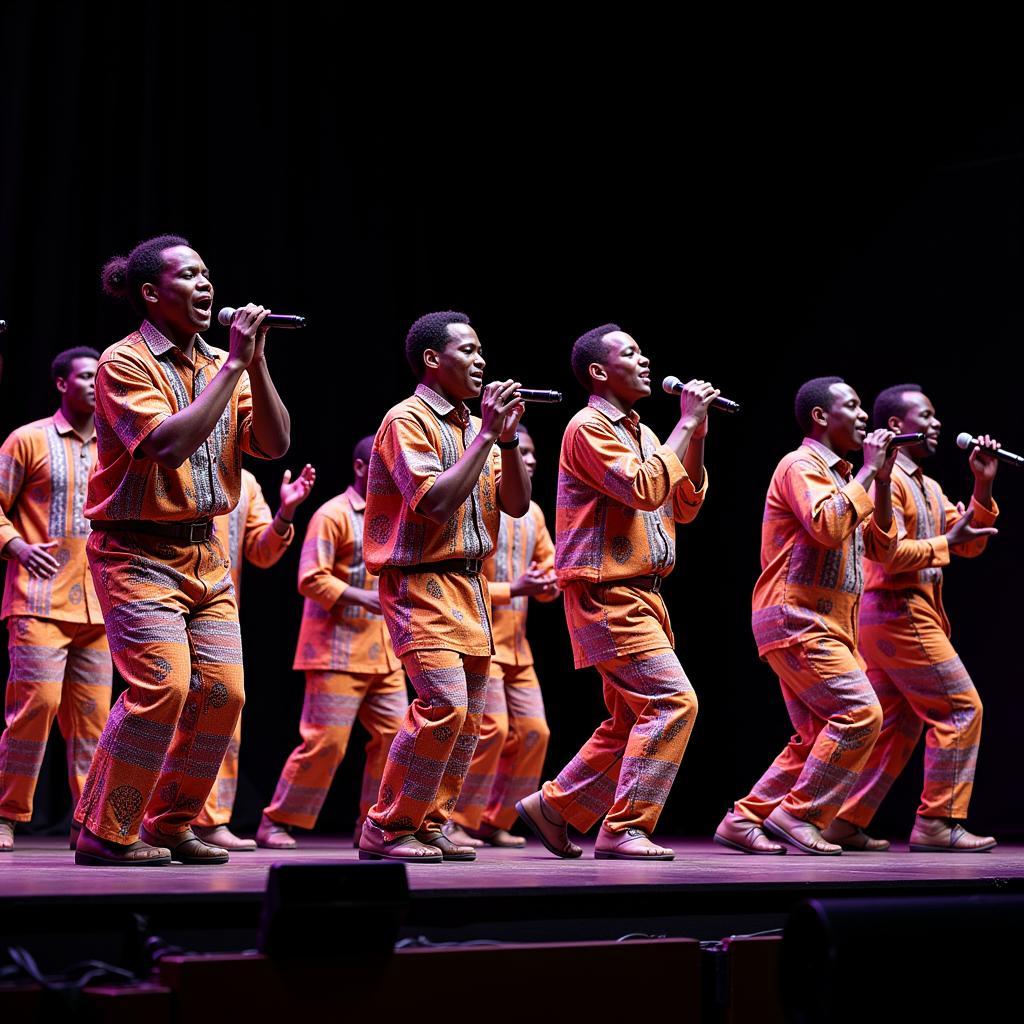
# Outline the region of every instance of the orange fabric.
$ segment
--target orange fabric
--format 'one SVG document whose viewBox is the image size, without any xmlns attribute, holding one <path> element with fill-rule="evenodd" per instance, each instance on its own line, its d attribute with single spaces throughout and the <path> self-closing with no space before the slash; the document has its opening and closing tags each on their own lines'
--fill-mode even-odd
<svg viewBox="0 0 1024 1024">
<path fill-rule="evenodd" d="M 297 670 L 389 674 L 400 668 L 383 616 L 373 613 L 359 605 L 338 603 L 348 586 L 369 590 L 377 590 L 378 578 L 367 571 L 363 558 L 364 522 L 366 503 L 354 488 L 350 487 L 319 508 L 310 521 L 303 544 L 298 577 L 298 589 L 305 599 L 293 668 Z"/>
<path fill-rule="evenodd" d="M 376 799 L 390 748 L 401 726 L 408 704 L 404 671 L 400 667 L 387 674 L 312 671 L 306 672 L 306 690 L 300 726 L 302 743 L 289 755 L 271 802 L 264 812 L 272 821 L 308 829 L 313 828 L 347 748 L 353 725 L 357 718 L 369 734 L 360 800 L 360 822 Z"/>
<path fill-rule="evenodd" d="M 68 777 L 73 800 L 77 803 L 110 708 L 112 665 L 103 626 L 18 616 L 8 618 L 10 670 L 6 693 L 6 729 L 0 739 L 0 818 L 22 822 L 30 821 L 36 784 L 54 717 L 66 742 Z"/>
<path fill-rule="evenodd" d="M 812 439 L 805 438 L 800 448 L 786 455 L 776 468 L 767 495 L 762 526 L 761 561 L 762 573 L 754 589 L 752 625 L 759 654 L 819 638 L 838 638 L 854 651 L 857 640 L 857 612 L 864 581 L 863 556 L 880 561 L 888 558 L 896 542 L 896 518 L 885 533 L 873 521 L 873 503 L 864 488 L 851 476 L 852 464 Z"/>
<path fill-rule="evenodd" d="M 493 652 L 487 584 L 485 578 L 452 572 L 405 575 L 394 567 L 459 558 L 483 559 L 491 552 L 499 527 L 500 454 L 496 448 L 484 466 L 477 485 L 451 519 L 440 525 L 417 513 L 417 506 L 439 475 L 456 464 L 479 430 L 479 421 L 470 415 L 464 403 L 457 409 L 421 383 L 413 396 L 390 409 L 377 433 L 370 462 L 363 545 L 366 568 L 379 576 L 379 591 L 394 650 L 399 657 L 416 648 L 438 648 L 487 659 Z"/>
<path fill-rule="evenodd" d="M 696 517 L 707 491 L 707 475 L 696 488 L 673 450 L 661 444 L 649 427 L 641 424 L 635 411 L 627 415 L 597 396 L 591 396 L 587 407 L 576 414 L 565 429 L 560 455 L 556 520 L 556 571 L 562 587 L 573 580 L 608 581 L 640 575 L 668 575 L 675 561 L 675 523 L 688 523 Z"/>
<path fill-rule="evenodd" d="M 213 378 L 228 356 L 226 352 L 210 347 L 197 335 L 192 362 L 148 321 L 135 332 L 106 350 L 100 359 L 96 376 L 98 464 L 90 483 L 85 514 L 91 520 L 125 520 L 190 521 L 226 515 L 239 501 L 242 452 L 264 458 L 252 432 L 252 401 L 247 375 L 243 374 L 218 423 L 208 439 L 177 469 L 165 469 L 140 453 L 139 444 L 165 419 L 188 406 Z"/>
<path fill-rule="evenodd" d="M 517 520 L 502 512 L 495 550 L 484 563 L 483 571 L 488 581 L 492 611 L 492 628 L 495 652 L 492 660 L 511 666 L 533 664 L 533 655 L 525 633 L 529 598 L 524 595 L 511 597 L 511 586 L 536 560 L 539 571 L 548 572 L 554 567 L 554 548 L 542 511 L 537 503 L 531 501 L 529 513 Z M 538 600 L 551 601 L 555 596 L 535 595 Z"/>
<path fill-rule="evenodd" d="M 28 615 L 67 622 L 101 624 L 103 620 L 84 551 L 90 527 L 84 513 L 89 477 L 96 463 L 96 436 L 80 439 L 59 409 L 54 415 L 17 428 L 0 446 L 0 547 L 8 561 L 1 617 Z M 56 547 L 47 549 L 61 567 L 53 580 L 36 579 L 6 552 L 6 547 L 16 536 L 31 544 L 59 541 Z"/>
</svg>

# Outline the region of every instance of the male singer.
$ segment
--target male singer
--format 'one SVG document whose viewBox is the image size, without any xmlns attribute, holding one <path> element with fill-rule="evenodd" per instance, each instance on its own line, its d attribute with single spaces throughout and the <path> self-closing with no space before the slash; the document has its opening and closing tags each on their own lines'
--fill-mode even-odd
<svg viewBox="0 0 1024 1024">
<path fill-rule="evenodd" d="M 671 860 L 675 852 L 650 840 L 681 762 L 697 711 L 697 698 L 674 652 L 674 637 L 660 588 L 675 562 L 675 524 L 693 521 L 707 492 L 704 452 L 708 409 L 719 392 L 704 380 L 689 381 L 680 395 L 680 418 L 664 444 L 640 421 L 634 404 L 651 393 L 649 361 L 632 337 L 615 324 L 607 324 L 583 334 L 574 344 L 571 360 L 575 375 L 590 396 L 587 406 L 570 421 L 563 438 L 559 467 L 555 568 L 564 599 L 576 667 L 596 666 L 601 676 L 609 715 L 559 776 L 516 804 L 519 815 L 554 856 L 576 858 L 583 850 L 568 839 L 567 824 L 584 833 L 603 817 L 595 848 L 595 857 L 634 860 Z"/>
<path fill-rule="evenodd" d="M 377 800 L 363 823 L 359 856 L 423 862 L 475 859 L 475 850 L 452 843 L 441 831 L 455 807 L 478 740 L 493 644 L 487 583 L 480 570 L 497 537 L 501 510 L 517 518 L 528 513 L 531 490 L 516 431 L 524 406 L 514 395 L 519 383 L 509 380 L 483 386 L 484 361 L 478 336 L 464 313 L 429 313 L 413 323 L 406 340 L 406 356 L 419 382 L 414 395 L 390 409 L 377 433 L 369 469 L 364 550 L 367 569 L 378 576 L 381 607 L 394 645 L 417 694 L 392 745 Z M 481 417 L 471 417 L 465 400 L 481 395 Z"/>
<path fill-rule="evenodd" d="M 985 434 L 971 450 L 969 463 L 975 482 L 969 508 L 950 502 L 937 482 L 923 473 L 920 463 L 937 449 L 941 425 L 931 401 L 917 384 L 900 384 L 880 392 L 873 407 L 874 422 L 900 433 L 924 432 L 925 440 L 898 453 L 892 479 L 892 502 L 898 529 L 898 543 L 885 562 L 867 564 L 864 600 L 861 607 L 859 649 L 868 666 L 867 673 L 885 714 L 879 739 L 855 787 L 827 836 L 848 849 L 887 849 L 889 844 L 864 832 L 893 781 L 902 772 L 923 730 L 926 736 L 923 793 L 909 841 L 912 852 L 983 852 L 996 846 L 995 838 L 973 835 L 963 827 L 971 798 L 982 723 L 982 700 L 949 639 L 950 627 L 942 603 L 943 569 L 954 555 L 971 558 L 983 553 L 999 512 L 992 495 L 999 443 Z"/>
</svg>

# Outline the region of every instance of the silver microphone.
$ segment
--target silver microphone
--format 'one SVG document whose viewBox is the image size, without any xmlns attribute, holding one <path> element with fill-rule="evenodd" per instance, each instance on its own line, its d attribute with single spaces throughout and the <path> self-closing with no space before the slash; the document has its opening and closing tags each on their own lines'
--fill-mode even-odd
<svg viewBox="0 0 1024 1024">
<path fill-rule="evenodd" d="M 524 402 L 546 403 L 552 404 L 561 402 L 563 397 L 561 392 L 556 390 L 550 390 L 519 388 L 516 393 L 516 397 Z"/>
<path fill-rule="evenodd" d="M 1024 457 L 1001 448 L 995 451 L 982 447 L 982 451 L 1012 465 L 1020 466 L 1024 465 Z M 966 432 L 961 432 L 956 439 L 956 443 L 959 448 L 966 450 L 980 444 L 979 440 Z"/>
<path fill-rule="evenodd" d="M 740 404 L 719 395 L 712 401 L 711 406 L 723 412 L 736 413 L 741 410 Z M 661 386 L 665 392 L 671 394 L 680 394 L 685 386 L 684 382 L 674 375 L 665 376 Z"/>
<path fill-rule="evenodd" d="M 307 327 L 307 321 L 305 317 L 301 316 L 278 314 L 270 313 L 263 319 L 262 326 L 283 329 L 298 329 Z M 224 307 L 219 311 L 217 319 L 222 326 L 230 326 L 237 310 L 232 307 Z"/>
</svg>

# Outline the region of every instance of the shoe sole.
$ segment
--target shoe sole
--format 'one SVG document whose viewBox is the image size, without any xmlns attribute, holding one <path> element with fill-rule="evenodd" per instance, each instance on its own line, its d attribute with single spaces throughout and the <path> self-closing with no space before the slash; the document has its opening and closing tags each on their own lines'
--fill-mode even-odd
<svg viewBox="0 0 1024 1024">
<path fill-rule="evenodd" d="M 776 850 L 757 850 L 720 836 L 716 833 L 713 837 L 713 841 L 717 844 L 746 854 L 763 856 L 768 855 L 784 855 L 788 852 L 784 846 L 780 849 Z"/>
<path fill-rule="evenodd" d="M 607 851 L 595 850 L 594 855 L 595 859 L 623 860 L 628 861 L 670 861 L 675 859 L 675 854 L 659 854 L 655 855 L 633 854 L 629 854 Z"/>
<path fill-rule="evenodd" d="M 535 836 L 549 852 L 561 859 L 576 859 L 582 856 L 582 849 L 577 849 L 570 851 L 561 850 L 550 843 L 540 828 L 534 823 L 532 818 L 523 806 L 522 801 L 517 801 L 515 805 L 516 812 L 525 825 L 532 831 Z"/>
<path fill-rule="evenodd" d="M 434 856 L 415 856 L 415 857 L 392 855 L 364 850 L 360 848 L 358 852 L 358 860 L 389 860 L 404 863 L 442 863 L 444 859 L 442 855 Z"/>
<path fill-rule="evenodd" d="M 909 852 L 928 853 L 948 853 L 959 854 L 982 853 L 990 852 L 997 845 L 997 841 L 987 845 L 971 849 L 959 847 L 943 847 L 924 844 L 909 844 Z"/>
<path fill-rule="evenodd" d="M 76 865 L 98 866 L 139 867 L 168 866 L 171 862 L 171 858 L 130 859 L 121 859 L 107 858 L 97 855 L 90 854 L 75 850 L 75 861 Z"/>
<path fill-rule="evenodd" d="M 823 851 L 802 843 L 779 826 L 766 819 L 762 824 L 762 828 L 778 839 L 788 843 L 810 855 L 817 856 L 836 856 L 842 853 L 842 848 L 832 851 Z"/>
</svg>

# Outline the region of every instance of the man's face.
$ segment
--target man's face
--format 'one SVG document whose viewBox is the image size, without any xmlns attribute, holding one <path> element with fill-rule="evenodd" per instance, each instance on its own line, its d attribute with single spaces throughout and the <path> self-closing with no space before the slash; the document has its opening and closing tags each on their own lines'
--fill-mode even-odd
<svg viewBox="0 0 1024 1024">
<path fill-rule="evenodd" d="M 176 246 L 162 251 L 164 266 L 157 281 L 143 286 L 143 294 L 147 304 L 182 335 L 189 335 L 206 331 L 211 323 L 214 290 L 206 267 L 198 253 L 188 246 Z"/>
<path fill-rule="evenodd" d="M 482 390 L 483 374 L 486 364 L 482 355 L 481 344 L 476 332 L 469 324 L 453 323 L 446 328 L 450 339 L 441 351 L 434 353 L 435 364 L 427 363 L 433 369 L 439 383 L 448 395 L 463 400 L 477 397 Z"/>
<path fill-rule="evenodd" d="M 602 364 L 607 382 L 612 392 L 621 400 L 629 404 L 650 395 L 650 363 L 647 357 L 642 354 L 638 345 L 631 336 L 621 331 L 613 331 L 604 336 L 606 356 Z"/>
<path fill-rule="evenodd" d="M 56 385 L 69 409 L 74 412 L 85 415 L 93 415 L 95 408 L 95 380 L 98 363 L 96 359 L 89 357 L 78 357 L 73 360 L 67 378 L 57 378 Z"/>
<path fill-rule="evenodd" d="M 914 459 L 923 458 L 935 453 L 938 447 L 941 424 L 929 399 L 922 392 L 912 391 L 903 393 L 903 400 L 906 404 L 906 409 L 901 418 L 890 418 L 890 423 L 897 424 L 892 428 L 898 433 L 911 433 L 920 432 L 927 435 L 922 443 L 905 449 Z"/>
<path fill-rule="evenodd" d="M 532 438 L 520 426 L 519 430 L 520 444 L 519 445 L 521 456 L 529 477 L 533 478 L 536 467 L 535 447 Z"/>
<path fill-rule="evenodd" d="M 831 406 L 827 411 L 827 429 L 832 448 L 839 454 L 860 449 L 867 432 L 868 414 L 862 407 L 859 397 L 852 387 L 844 382 L 830 385 Z"/>
</svg>

